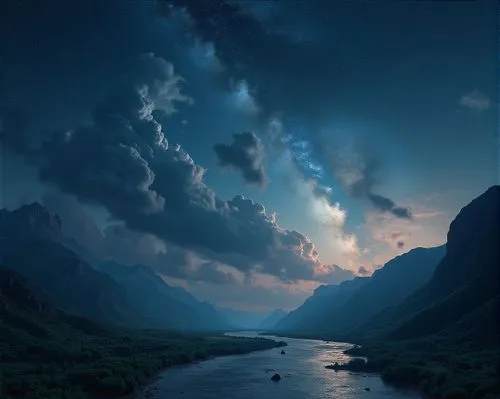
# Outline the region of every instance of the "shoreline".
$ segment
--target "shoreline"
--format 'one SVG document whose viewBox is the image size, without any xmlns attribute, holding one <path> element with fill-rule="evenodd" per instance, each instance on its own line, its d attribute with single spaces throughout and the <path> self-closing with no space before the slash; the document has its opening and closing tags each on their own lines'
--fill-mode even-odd
<svg viewBox="0 0 500 399">
<path fill-rule="evenodd" d="M 340 340 L 332 338 L 328 339 L 324 337 L 305 334 L 300 334 L 292 335 L 284 333 L 266 331 L 259 334 L 261 336 L 278 337 L 296 339 L 302 339 L 318 341 L 327 343 L 338 342 L 350 344 L 353 347 L 344 351 L 344 354 L 350 356 L 351 360 L 364 357 L 366 364 L 370 361 L 370 357 L 368 354 L 360 355 L 349 354 L 348 352 L 354 349 L 361 349 L 363 345 L 345 340 Z M 408 384 L 409 385 L 401 384 L 396 384 L 385 381 L 382 374 L 382 370 L 357 370 L 347 367 L 342 369 L 342 370 L 351 372 L 377 375 L 381 380 L 385 384 L 392 387 L 415 392 L 423 399 L 433 399 L 424 392 L 420 387 Z"/>
<path fill-rule="evenodd" d="M 140 386 L 133 392 L 116 398 L 117 399 L 142 399 L 149 396 L 148 394 L 154 383 L 161 379 L 162 375 L 169 370 L 179 368 L 186 367 L 205 362 L 219 358 L 234 356 L 241 356 L 256 352 L 270 350 L 285 346 L 282 341 L 271 340 L 275 342 L 274 346 L 267 348 L 261 348 L 246 352 L 247 353 L 234 353 L 218 355 L 213 355 L 206 357 L 208 358 L 192 360 L 188 362 L 180 364 L 176 364 L 168 366 L 160 370 L 153 376 L 148 379 Z"/>
<path fill-rule="evenodd" d="M 345 343 L 353 346 L 344 352 L 348 351 L 354 348 L 361 348 L 361 345 L 350 342 L 333 340 L 329 340 L 322 338 L 312 338 L 309 336 L 293 336 L 282 334 L 273 334 L 272 332 L 266 331 L 257 335 L 275 341 L 276 345 L 270 348 L 263 348 L 241 354 L 236 353 L 232 354 L 219 355 L 211 356 L 205 359 L 195 360 L 181 364 L 174 365 L 164 368 L 146 382 L 134 392 L 116 399 L 146 399 L 157 389 L 154 384 L 159 381 L 164 373 L 171 369 L 186 367 L 223 357 L 240 356 L 256 352 L 274 349 L 285 345 L 279 344 L 284 341 L 278 341 L 274 338 L 280 337 L 285 338 L 309 340 L 332 343 L 333 342 Z M 394 384 L 383 380 L 381 372 L 376 370 L 369 371 L 349 370 L 347 367 L 344 371 L 363 374 L 369 374 L 376 375 L 382 382 L 388 386 L 413 392 L 423 399 L 432 399 L 426 394 L 418 387 L 408 385 Z M 366 356 L 358 356 L 345 353 L 352 359 L 361 358 L 365 358 L 367 363 L 370 359 Z M 233 331 L 228 333 L 235 333 Z"/>
</svg>

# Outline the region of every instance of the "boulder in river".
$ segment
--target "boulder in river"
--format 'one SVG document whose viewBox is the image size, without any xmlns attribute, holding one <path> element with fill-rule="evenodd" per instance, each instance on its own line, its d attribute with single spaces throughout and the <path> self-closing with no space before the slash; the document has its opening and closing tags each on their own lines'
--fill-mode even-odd
<svg viewBox="0 0 500 399">
<path fill-rule="evenodd" d="M 281 378 L 280 374 L 276 373 L 271 377 L 271 380 L 277 382 L 281 380 Z"/>
<path fill-rule="evenodd" d="M 336 361 L 334 364 L 328 365 L 324 367 L 328 369 L 334 369 L 332 370 L 338 371 L 340 367 L 340 366 Z"/>
</svg>

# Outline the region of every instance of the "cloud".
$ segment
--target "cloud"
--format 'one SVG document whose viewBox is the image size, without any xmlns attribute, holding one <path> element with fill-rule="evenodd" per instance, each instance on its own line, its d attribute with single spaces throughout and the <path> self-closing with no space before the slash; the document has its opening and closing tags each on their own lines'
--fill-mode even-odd
<svg viewBox="0 0 500 399">
<path fill-rule="evenodd" d="M 178 104 L 189 104 L 193 101 L 181 91 L 183 79 L 175 73 L 172 64 L 150 53 L 141 56 L 126 81 L 93 109 L 92 121 L 72 129 L 53 133 L 37 151 L 42 182 L 56 186 L 65 193 L 76 196 L 83 203 L 100 205 L 129 230 L 152 235 L 161 241 L 193 252 L 204 258 L 233 266 L 244 273 L 254 270 L 276 276 L 285 281 L 313 278 L 316 269 L 321 263 L 314 245 L 309 238 L 296 231 L 281 228 L 273 214 L 267 214 L 263 206 L 241 196 L 236 196 L 230 201 L 222 201 L 204 181 L 205 169 L 199 165 L 178 145 L 169 145 L 162 126 L 152 113 L 159 108 L 169 114 L 176 112 Z"/>
<path fill-rule="evenodd" d="M 358 270 L 357 274 L 363 276 L 367 276 L 371 275 L 371 271 L 364 266 L 360 266 L 358 269 Z"/>
<path fill-rule="evenodd" d="M 306 203 L 306 211 L 309 215 L 315 221 L 327 229 L 327 233 L 332 238 L 331 244 L 337 250 L 344 255 L 357 256 L 359 253 L 358 240 L 355 234 L 349 233 L 344 230 L 344 226 L 347 218 L 347 210 L 341 207 L 339 203 L 334 201 L 332 195 L 332 188 L 320 185 L 314 178 L 305 178 L 295 162 L 291 150 L 284 148 L 280 148 L 279 166 L 278 170 L 282 171 L 286 180 L 290 185 L 291 189 L 295 191 Z"/>
<path fill-rule="evenodd" d="M 313 154 L 326 164 L 331 164 L 330 142 L 332 135 L 325 137 L 318 133 L 326 118 L 330 121 L 331 111 L 331 93 L 326 89 L 324 76 L 332 76 L 332 70 L 338 70 L 338 59 L 333 52 L 326 54 L 321 47 L 307 41 L 295 40 L 292 36 L 266 26 L 260 12 L 256 14 L 255 10 L 265 10 L 264 15 L 268 13 L 268 8 L 259 6 L 255 8 L 229 1 L 203 2 L 187 0 L 176 0 L 169 2 L 164 0 L 159 2 L 164 9 L 169 4 L 188 13 L 193 23 L 190 27 L 196 35 L 216 44 L 219 57 L 227 67 L 226 71 L 230 86 L 234 87 L 234 82 L 245 82 L 237 91 L 243 99 L 247 99 L 248 85 L 259 88 L 249 105 L 257 98 L 262 116 L 268 120 L 279 121 L 268 127 L 273 132 L 272 143 L 290 148 L 294 156 L 294 161 L 303 176 L 319 179 L 325 176 L 325 169 L 312 159 Z M 371 161 L 365 155 L 364 166 L 352 171 L 352 165 L 339 165 L 336 159 L 334 168 L 330 165 L 330 176 L 344 182 L 341 175 L 347 172 L 361 175 L 357 185 L 365 187 L 359 193 L 349 184 L 343 184 L 353 196 L 364 199 L 371 206 L 380 212 L 389 213 L 398 218 L 411 219 L 411 211 L 407 208 L 397 205 L 394 201 L 378 192 L 373 192 L 376 188 L 372 179 Z M 291 148 L 298 140 L 285 143 L 280 141 L 287 136 L 277 134 L 283 127 L 285 119 L 304 121 L 310 139 L 309 148 Z M 282 121 L 275 117 L 277 113 L 283 115 Z M 307 68 L 310 72 L 306 74 L 302 72 Z M 318 3 L 318 7 L 322 10 L 323 4 Z"/>
<path fill-rule="evenodd" d="M 210 71 L 218 73 L 224 71 L 224 67 L 221 61 L 217 56 L 215 47 L 213 42 L 204 42 L 198 38 L 194 38 L 192 47 L 190 50 L 190 54 L 195 64 L 199 66 L 201 69 Z"/>
<path fill-rule="evenodd" d="M 82 204 L 74 197 L 53 190 L 43 194 L 43 205 L 47 207 L 51 213 L 61 216 L 63 234 L 69 238 L 73 239 L 96 257 L 102 259 L 111 259 L 125 266 L 131 266 L 139 264 L 148 266 L 163 275 L 195 281 L 203 281 L 218 284 L 239 283 L 232 273 L 221 270 L 221 266 L 215 262 L 201 260 L 191 253 L 175 246 L 167 246 L 154 235 L 130 230 L 119 222 L 106 225 L 103 229 L 99 228 Z"/>
<path fill-rule="evenodd" d="M 399 218 L 412 219 L 412 213 L 410 209 L 398 206 L 392 200 L 388 198 L 378 194 L 368 193 L 367 196 L 373 206 L 377 209 L 383 212 L 390 212 L 395 216 Z"/>
<path fill-rule="evenodd" d="M 317 274 L 315 279 L 324 283 L 331 284 L 338 284 L 346 280 L 350 280 L 354 278 L 354 275 L 352 271 L 348 270 L 342 268 L 337 265 L 325 265 L 324 270 L 320 273 Z"/>
<path fill-rule="evenodd" d="M 367 155 L 365 151 L 355 147 L 352 143 L 348 145 L 343 145 L 336 143 L 325 146 L 323 151 L 329 161 L 333 175 L 340 181 L 343 186 L 352 197 L 362 199 L 366 201 L 376 210 L 383 213 L 389 213 L 398 218 L 411 220 L 413 218 L 411 209 L 397 205 L 393 200 L 383 195 L 373 192 L 379 182 L 379 164 L 374 158 Z"/>
<path fill-rule="evenodd" d="M 229 103 L 238 109 L 248 114 L 253 115 L 258 114 L 260 109 L 254 97 L 249 88 L 248 84 L 246 80 L 240 80 L 235 82 L 232 80 L 230 80 L 230 86 Z"/>
<path fill-rule="evenodd" d="M 243 177 L 247 183 L 256 185 L 262 187 L 267 183 L 267 178 L 264 165 L 265 152 L 264 147 L 261 141 L 254 133 L 245 132 L 238 134 L 234 134 L 232 143 L 228 145 L 224 144 L 217 144 L 213 147 L 218 157 L 220 166 L 232 168 L 238 170 L 242 173 Z"/>
<path fill-rule="evenodd" d="M 239 284 L 240 282 L 235 274 L 223 269 L 223 265 L 217 262 L 211 261 L 205 261 L 199 258 L 194 254 L 180 248 L 170 247 L 166 251 L 159 254 L 155 262 L 154 267 L 156 271 L 165 276 L 178 279 L 200 282 L 205 282 L 219 285 L 222 284 Z"/>
<path fill-rule="evenodd" d="M 463 95 L 460 99 L 459 103 L 463 106 L 473 110 L 479 112 L 485 111 L 491 107 L 491 100 L 485 95 L 476 89 L 472 91 Z"/>
</svg>

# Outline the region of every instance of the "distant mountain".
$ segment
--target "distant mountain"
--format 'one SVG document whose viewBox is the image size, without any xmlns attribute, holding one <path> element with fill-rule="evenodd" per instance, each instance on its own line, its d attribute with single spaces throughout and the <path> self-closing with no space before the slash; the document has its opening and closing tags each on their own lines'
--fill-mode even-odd
<svg viewBox="0 0 500 399">
<path fill-rule="evenodd" d="M 210 304 L 199 301 L 182 288 L 169 286 L 162 278 L 151 269 L 145 266 L 128 267 L 111 261 L 100 261 L 76 242 L 65 237 L 61 231 L 62 220 L 56 215 L 51 215 L 41 204 L 33 203 L 12 211 L 0 210 L 0 260 L 6 266 L 19 272 L 53 304 L 67 311 L 102 322 L 140 327 L 148 327 L 189 330 L 221 330 L 229 328 L 229 323 Z"/>
<path fill-rule="evenodd" d="M 342 307 L 354 294 L 357 290 L 368 282 L 369 278 L 365 277 L 357 277 L 352 280 L 345 281 L 338 285 L 324 285 L 317 288 L 312 295 L 301 306 L 287 314 L 283 319 L 278 322 L 274 329 L 284 331 L 307 332 L 312 331 L 316 332 L 322 328 L 322 324 L 325 316 L 328 316 Z"/>
<path fill-rule="evenodd" d="M 0 261 L 6 266 L 17 271 L 33 285 L 50 296 L 59 307 L 83 316 L 110 323 L 123 324 L 146 325 L 144 320 L 130 305 L 129 299 L 123 288 L 109 276 L 93 268 L 62 244 L 61 221 L 57 216 L 53 216 L 37 202 L 12 211 L 0 210 Z"/>
<path fill-rule="evenodd" d="M 457 331 L 457 326 L 464 320 L 485 313 L 489 308 L 496 321 L 500 320 L 500 310 L 497 305 L 500 292 L 500 262 L 499 258 L 500 230 L 500 186 L 493 186 L 462 209 L 450 226 L 445 256 L 438 265 L 431 279 L 420 289 L 396 307 L 380 314 L 364 327 L 366 329 L 384 331 L 393 339 L 404 339 L 421 337 L 450 329 Z"/>
<path fill-rule="evenodd" d="M 371 277 L 359 278 L 344 282 L 337 286 L 322 286 L 299 308 L 291 313 L 278 324 L 276 328 L 286 330 L 325 332 L 344 331 L 362 324 L 378 313 L 387 308 L 394 306 L 414 292 L 430 279 L 438 263 L 444 255 L 444 246 L 433 248 L 416 248 L 387 262 L 383 267 L 375 272 Z"/>
<path fill-rule="evenodd" d="M 287 314 L 288 313 L 284 311 L 279 309 L 274 311 L 270 314 L 259 324 L 259 328 L 263 330 L 270 330 L 274 329 L 278 322 L 282 320 Z"/>
<path fill-rule="evenodd" d="M 105 261 L 98 264 L 99 269 L 108 274 L 123 287 L 131 299 L 135 307 L 146 317 L 160 326 L 165 328 L 190 329 L 223 330 L 230 327 L 225 318 L 209 303 L 199 301 L 182 288 L 169 286 L 160 276 L 149 267 L 140 265 L 132 266 L 125 266 L 112 261 Z"/>
<path fill-rule="evenodd" d="M 336 331 L 358 326 L 366 322 L 375 315 L 388 308 L 395 306 L 405 299 L 428 282 L 445 253 L 445 246 L 430 248 L 415 248 L 406 253 L 392 259 L 370 277 L 366 284 L 357 291 L 338 311 L 333 314 L 334 318 L 324 324 L 325 329 L 335 327 Z"/>
</svg>

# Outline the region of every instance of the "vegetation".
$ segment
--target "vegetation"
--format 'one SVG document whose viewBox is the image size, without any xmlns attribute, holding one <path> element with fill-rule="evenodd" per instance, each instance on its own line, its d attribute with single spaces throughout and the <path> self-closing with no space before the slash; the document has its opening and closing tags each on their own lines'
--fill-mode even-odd
<svg viewBox="0 0 500 399">
<path fill-rule="evenodd" d="M 348 354 L 368 357 L 368 363 L 355 361 L 340 366 L 340 369 L 347 369 L 355 371 L 380 372 L 385 382 L 397 385 L 416 388 L 431 398 L 448 399 L 496 399 L 500 397 L 500 362 L 500 347 L 476 348 L 457 347 L 455 341 L 444 342 L 437 337 L 433 339 L 409 341 L 388 344 L 372 344 L 367 347 L 359 347 L 346 351 Z"/>
<path fill-rule="evenodd" d="M 161 370 L 170 366 L 206 359 L 212 356 L 242 354 L 252 351 L 270 348 L 279 345 L 274 340 L 239 338 L 223 336 L 186 335 L 159 331 L 107 331 L 83 332 L 86 328 L 80 320 L 73 319 L 63 328 L 58 324 L 53 324 L 48 321 L 27 323 L 24 329 L 7 326 L 3 321 L 0 325 L 0 334 L 4 337 L 0 347 L 1 397 L 5 399 L 14 398 L 62 398 L 117 397 L 133 391 Z"/>
<path fill-rule="evenodd" d="M 498 247 L 500 240 L 500 186 L 494 186 L 461 210 L 450 226 L 445 256 L 438 265 L 430 280 L 408 298 L 397 305 L 386 309 L 367 323 L 340 334 L 332 332 L 322 334 L 322 338 L 355 342 L 361 345 L 348 351 L 351 355 L 368 357 L 368 363 L 357 361 L 328 368 L 380 372 L 384 380 L 393 384 L 413 387 L 423 392 L 433 399 L 500 399 L 500 263 Z"/>
<path fill-rule="evenodd" d="M 90 320 L 68 314 L 39 301 L 31 292 L 23 278 L 8 269 L 0 268 L 0 376 L 0 398 L 5 399 L 48 399 L 113 398 L 132 392 L 161 370 L 171 366 L 206 359 L 213 356 L 240 354 L 284 345 L 285 344 L 262 338 L 240 338 L 208 333 L 189 334 L 156 330 L 137 330 L 101 325 Z"/>
</svg>

